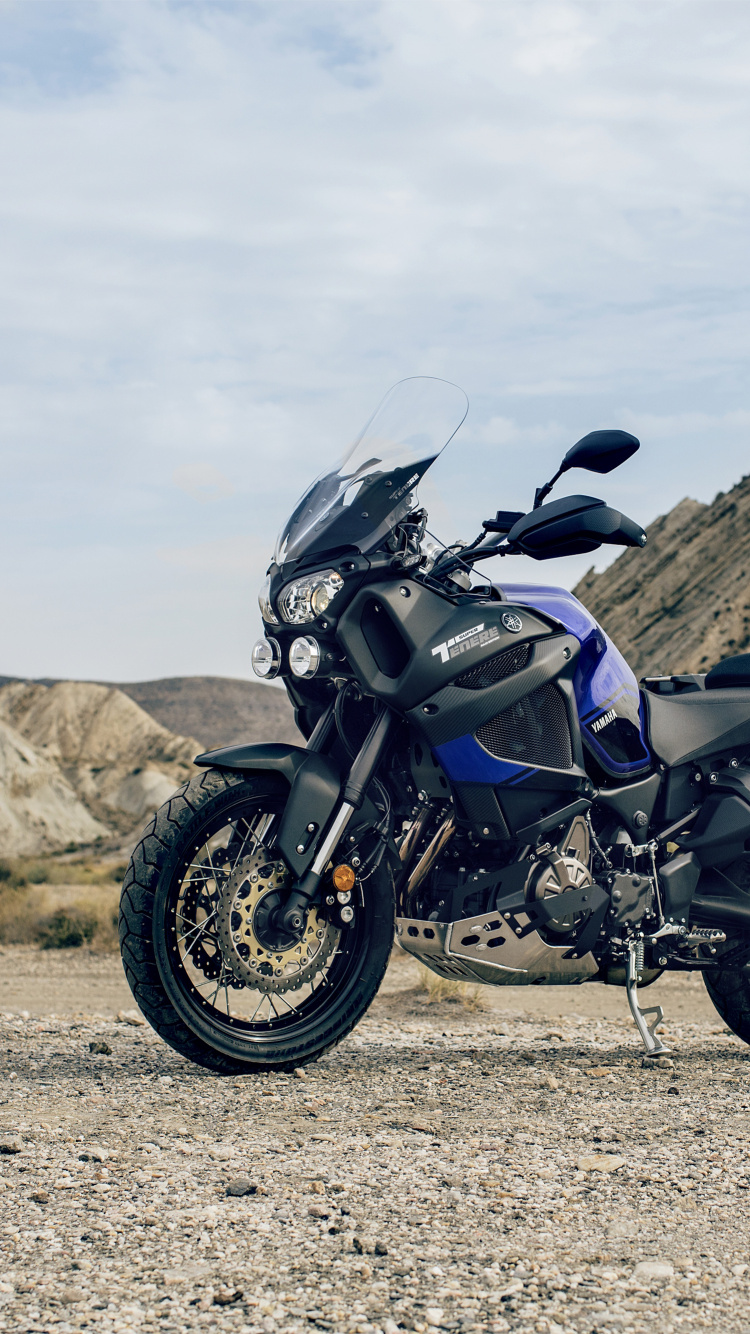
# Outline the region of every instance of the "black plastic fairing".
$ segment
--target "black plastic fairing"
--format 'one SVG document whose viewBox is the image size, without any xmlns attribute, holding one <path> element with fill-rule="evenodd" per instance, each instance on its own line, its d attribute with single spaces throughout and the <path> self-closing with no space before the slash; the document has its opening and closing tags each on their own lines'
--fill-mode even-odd
<svg viewBox="0 0 750 1334">
<path fill-rule="evenodd" d="M 459 824 L 467 822 L 478 837 L 492 841 L 507 840 L 510 836 L 510 831 L 498 801 L 495 790 L 490 784 L 480 783 L 457 782 L 453 785 L 455 798 L 457 796 L 456 811 Z"/>
<path fill-rule="evenodd" d="M 279 851 L 296 875 L 302 875 L 313 860 L 318 834 L 328 821 L 341 794 L 341 779 L 339 767 L 329 756 L 281 743 L 263 743 L 231 746 L 197 756 L 193 762 L 200 767 L 209 767 L 251 773 L 273 772 L 283 777 L 290 787 L 290 794 L 284 810 L 276 842 Z M 296 850 L 302 846 L 302 854 Z"/>
<path fill-rule="evenodd" d="M 363 688 L 404 712 L 425 701 L 462 672 L 524 640 L 535 640 L 552 634 L 549 619 L 524 607 L 475 598 L 453 599 L 442 596 L 417 581 L 405 578 L 361 588 L 338 623 L 338 639 Z"/>
<path fill-rule="evenodd" d="M 750 744 L 750 691 L 742 688 L 691 691 L 672 695 L 655 694 L 648 690 L 643 692 L 651 750 L 669 767 L 726 753 L 726 757 L 739 756 Z"/>
<path fill-rule="evenodd" d="M 528 665 L 510 676 L 482 689 L 463 688 L 455 684 L 447 684 L 433 694 L 426 694 L 421 703 L 407 711 L 408 718 L 424 735 L 432 746 L 436 746 L 473 732 L 495 716 L 510 708 L 518 701 L 551 681 L 563 682 L 572 678 L 580 645 L 573 635 L 551 635 L 533 643 Z M 581 751 L 573 757 L 575 762 L 582 763 Z"/>
<path fill-rule="evenodd" d="M 646 778 L 618 788 L 601 789 L 597 794 L 596 807 L 604 814 L 618 823 L 624 824 L 637 842 L 645 842 L 646 832 L 650 823 L 662 780 L 660 774 L 653 774 Z M 646 817 L 638 820 L 635 816 Z"/>
<path fill-rule="evenodd" d="M 685 852 L 694 852 L 702 866 L 722 868 L 728 866 L 750 848 L 750 769 L 742 767 L 720 769 L 714 776 L 716 781 L 704 802 L 690 832 L 675 840 Z"/>
<path fill-rule="evenodd" d="M 694 853 L 684 853 L 674 857 L 659 870 L 659 881 L 663 896 L 664 912 L 668 920 L 683 921 L 687 922 L 692 899 L 699 881 L 701 870 L 700 862 Z"/>
</svg>

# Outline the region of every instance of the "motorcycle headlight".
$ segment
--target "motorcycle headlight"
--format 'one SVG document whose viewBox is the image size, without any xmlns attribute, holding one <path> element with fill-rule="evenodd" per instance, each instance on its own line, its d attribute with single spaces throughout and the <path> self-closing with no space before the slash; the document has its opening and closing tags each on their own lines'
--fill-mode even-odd
<svg viewBox="0 0 750 1334">
<path fill-rule="evenodd" d="M 290 624 L 303 624 L 314 620 L 326 611 L 337 594 L 343 586 L 344 581 L 336 571 L 331 569 L 313 573 L 290 583 L 282 591 L 278 599 L 279 610 L 283 619 Z"/>
<path fill-rule="evenodd" d="M 268 575 L 259 593 L 258 598 L 259 606 L 263 620 L 268 623 L 278 625 L 279 621 L 273 609 L 270 599 L 270 575 Z"/>
<path fill-rule="evenodd" d="M 307 636 L 295 639 L 290 646 L 289 655 L 289 663 L 292 673 L 299 678 L 309 678 L 315 675 L 320 662 L 320 647 L 314 638 Z"/>
<path fill-rule="evenodd" d="M 268 680 L 272 679 L 278 674 L 281 663 L 281 655 L 279 643 L 272 638 L 257 641 L 252 650 L 251 663 L 253 671 L 259 678 Z"/>
</svg>

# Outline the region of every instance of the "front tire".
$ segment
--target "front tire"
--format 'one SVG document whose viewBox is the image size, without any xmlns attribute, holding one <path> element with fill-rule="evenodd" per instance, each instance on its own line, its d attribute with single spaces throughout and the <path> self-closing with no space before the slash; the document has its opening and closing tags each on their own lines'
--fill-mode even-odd
<svg viewBox="0 0 750 1334">
<path fill-rule="evenodd" d="M 232 1075 L 252 1070 L 291 1069 L 315 1060 L 352 1030 L 373 1000 L 385 972 L 393 940 L 394 900 L 392 879 L 385 859 L 366 882 L 366 894 L 358 885 L 353 893 L 354 925 L 339 929 L 332 950 L 329 933 L 317 975 L 310 967 L 293 986 L 262 979 L 259 988 L 244 983 L 227 964 L 216 927 L 219 902 L 234 867 L 262 841 L 285 806 L 288 786 L 273 775 L 245 775 L 209 769 L 198 774 L 159 809 L 134 851 L 123 886 L 120 909 L 120 948 L 126 976 L 140 1009 L 159 1035 L 185 1058 L 221 1074 Z"/>
</svg>

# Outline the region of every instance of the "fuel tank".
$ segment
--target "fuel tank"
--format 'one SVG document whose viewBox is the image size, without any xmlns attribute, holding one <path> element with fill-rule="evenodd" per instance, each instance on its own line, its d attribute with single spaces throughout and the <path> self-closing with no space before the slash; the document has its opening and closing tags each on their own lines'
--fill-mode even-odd
<svg viewBox="0 0 750 1334">
<path fill-rule="evenodd" d="M 651 759 L 647 744 L 639 689 L 635 676 L 619 651 L 586 608 L 567 590 L 552 586 L 512 584 L 502 584 L 502 592 L 513 605 L 528 607 L 552 618 L 578 641 L 580 648 L 573 684 L 579 723 L 584 744 L 607 775 L 621 783 L 642 776 L 651 769 Z"/>
</svg>

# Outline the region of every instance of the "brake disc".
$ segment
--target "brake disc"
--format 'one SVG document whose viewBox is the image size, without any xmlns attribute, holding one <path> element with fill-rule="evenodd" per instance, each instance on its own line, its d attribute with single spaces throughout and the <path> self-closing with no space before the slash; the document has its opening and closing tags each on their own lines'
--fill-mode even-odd
<svg viewBox="0 0 750 1334">
<path fill-rule="evenodd" d="M 339 939 L 340 931 L 324 918 L 316 905 L 310 905 L 301 932 L 294 935 L 280 932 L 274 925 L 275 910 L 281 905 L 291 882 L 291 875 L 283 861 L 272 860 L 269 852 L 261 846 L 235 866 L 220 896 L 217 917 L 217 930 L 225 963 L 243 984 L 265 993 L 281 993 L 300 988 L 320 972 L 331 956 Z"/>
<path fill-rule="evenodd" d="M 227 881 L 229 872 L 225 868 L 229 858 L 228 849 L 220 849 L 214 851 L 212 858 L 206 860 L 193 869 L 180 906 L 182 922 L 181 936 L 187 943 L 187 955 L 195 967 L 210 981 L 220 978 L 224 966 L 220 947 L 215 932 L 202 926 L 210 921 L 219 898 L 221 885 Z M 214 886 L 213 891 L 208 887 L 212 882 Z"/>
</svg>

